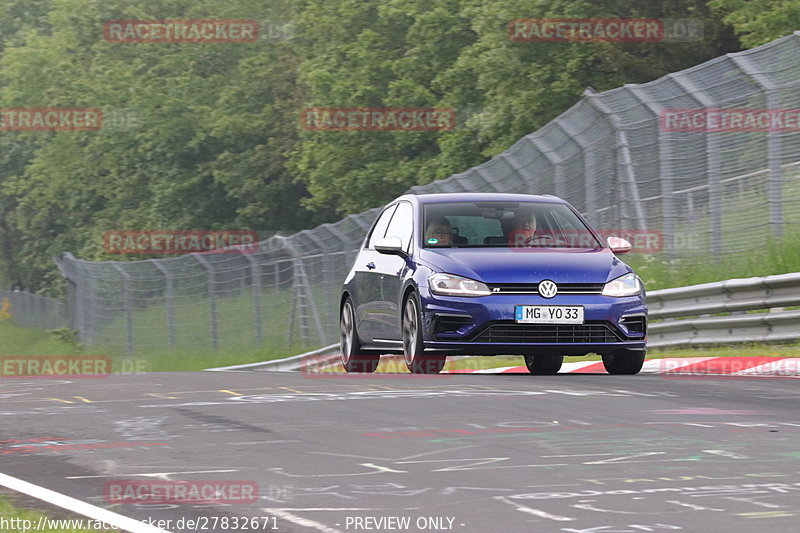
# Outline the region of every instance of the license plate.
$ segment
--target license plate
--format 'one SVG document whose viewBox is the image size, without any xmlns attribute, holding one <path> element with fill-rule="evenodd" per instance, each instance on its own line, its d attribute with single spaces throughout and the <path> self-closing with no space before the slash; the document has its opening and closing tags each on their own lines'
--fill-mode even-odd
<svg viewBox="0 0 800 533">
<path fill-rule="evenodd" d="M 557 324 L 582 324 L 584 320 L 584 308 L 581 306 L 539 306 L 517 305 L 515 308 L 515 317 L 517 323 L 534 323 Z"/>
</svg>

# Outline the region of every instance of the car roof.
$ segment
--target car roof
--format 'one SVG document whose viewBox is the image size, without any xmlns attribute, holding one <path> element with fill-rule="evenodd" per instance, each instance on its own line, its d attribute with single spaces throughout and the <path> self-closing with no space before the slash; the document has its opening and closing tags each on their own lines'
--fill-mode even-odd
<svg viewBox="0 0 800 533">
<path fill-rule="evenodd" d="M 397 198 L 395 201 L 406 200 L 415 201 L 420 204 L 435 203 L 488 201 L 490 202 L 495 201 L 522 202 L 520 201 L 567 204 L 566 201 L 558 197 L 551 195 L 514 194 L 510 193 L 477 193 L 466 192 L 462 193 L 444 193 L 422 194 L 407 194 Z"/>
</svg>

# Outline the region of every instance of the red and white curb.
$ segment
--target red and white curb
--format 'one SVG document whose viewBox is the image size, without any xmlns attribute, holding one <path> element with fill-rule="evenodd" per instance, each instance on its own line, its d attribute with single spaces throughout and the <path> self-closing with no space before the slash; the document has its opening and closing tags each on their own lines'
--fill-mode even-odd
<svg viewBox="0 0 800 533">
<path fill-rule="evenodd" d="M 768 376 L 800 377 L 800 357 L 689 357 L 685 358 L 667 358 L 646 360 L 640 373 L 680 375 L 725 375 L 755 377 Z M 590 374 L 595 373 L 607 373 L 601 361 L 563 363 L 560 373 Z M 476 373 L 487 374 L 510 373 L 528 373 L 526 366 L 514 366 L 483 369 L 454 369 L 445 372 L 452 373 Z"/>
</svg>

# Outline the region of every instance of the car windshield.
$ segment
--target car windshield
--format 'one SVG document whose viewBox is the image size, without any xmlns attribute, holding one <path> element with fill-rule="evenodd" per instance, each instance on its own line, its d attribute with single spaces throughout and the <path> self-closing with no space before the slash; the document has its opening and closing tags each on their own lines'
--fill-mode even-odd
<svg viewBox="0 0 800 533">
<path fill-rule="evenodd" d="M 522 202 L 448 202 L 424 204 L 422 245 L 427 248 L 455 247 L 460 248 L 514 248 L 527 247 L 550 248 L 601 248 L 605 247 L 574 212 L 566 205 L 557 203 L 520 201 Z"/>
</svg>

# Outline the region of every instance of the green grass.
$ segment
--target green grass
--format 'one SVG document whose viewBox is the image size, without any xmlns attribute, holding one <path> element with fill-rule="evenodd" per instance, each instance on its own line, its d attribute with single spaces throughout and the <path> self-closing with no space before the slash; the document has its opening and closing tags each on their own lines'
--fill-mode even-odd
<svg viewBox="0 0 800 533">
<path fill-rule="evenodd" d="M 276 359 L 302 353 L 305 349 L 299 345 L 277 348 L 271 347 L 242 349 L 228 348 L 215 352 L 209 348 L 154 349 L 143 355 L 128 356 L 115 352 L 110 352 L 97 348 L 87 349 L 51 332 L 42 330 L 18 327 L 7 321 L 0 321 L 0 356 L 91 355 L 109 356 L 112 362 L 112 372 L 187 371 Z"/>
<path fill-rule="evenodd" d="M 683 241 L 693 243 L 689 248 L 676 250 L 676 257 L 669 257 L 666 252 L 654 254 L 631 254 L 623 257 L 624 261 L 630 265 L 644 281 L 647 290 L 653 290 L 740 278 L 771 275 L 800 271 L 800 211 L 792 205 L 800 199 L 800 175 L 794 169 L 785 169 L 785 180 L 782 193 L 785 201 L 783 206 L 784 234 L 782 238 L 774 237 L 768 221 L 770 216 L 766 187 L 758 179 L 740 189 L 727 186 L 723 192 L 721 222 L 721 250 L 739 250 L 734 253 L 722 253 L 718 258 L 711 254 L 710 233 L 711 223 L 709 215 L 698 216 L 691 224 L 685 221 L 675 224 L 675 232 Z M 684 217 L 685 212 L 679 212 L 679 216 Z"/>
<path fill-rule="evenodd" d="M 0 355 L 4 356 L 17 355 L 74 355 L 83 353 L 81 348 L 60 338 L 56 335 L 40 329 L 26 328 L 17 326 L 7 320 L 0 320 Z"/>
<path fill-rule="evenodd" d="M 285 357 L 303 352 L 300 346 L 288 349 L 271 350 L 267 349 L 239 351 L 235 350 L 225 350 L 215 353 L 208 350 L 158 350 L 147 356 L 128 357 L 111 354 L 112 370 L 118 372 L 192 371 L 214 367 L 257 362 Z M 14 326 L 6 321 L 0 321 L 0 356 L 25 355 L 108 355 L 96 350 L 88 350 L 59 338 L 51 332 Z M 675 357 L 800 357 L 800 343 L 786 345 L 758 344 L 713 347 L 697 349 L 649 349 L 647 359 Z M 519 366 L 524 364 L 520 356 L 498 356 L 494 357 L 473 357 L 460 360 L 450 360 L 447 368 L 461 368 L 484 369 L 505 366 Z M 406 371 L 403 363 L 386 359 L 379 370 Z M 597 354 L 580 357 L 566 357 L 564 362 L 589 361 L 601 361 Z"/>
<path fill-rule="evenodd" d="M 631 266 L 642 279 L 648 291 L 674 287 L 678 287 L 725 280 L 735 278 L 746 278 L 756 276 L 764 276 L 794 272 L 800 272 L 800 227 L 786 227 L 784 238 L 780 240 L 767 236 L 762 244 L 751 253 L 731 255 L 715 258 L 708 254 L 680 257 L 670 260 L 663 254 L 631 254 L 623 257 L 624 261 Z"/>
<path fill-rule="evenodd" d="M 13 505 L 9 499 L 0 496 L 0 517 L 7 521 L 8 528 L 2 529 L 3 532 L 18 532 L 23 531 L 27 526 L 27 531 L 34 531 L 42 517 L 57 522 L 43 522 L 44 531 L 51 533 L 81 533 L 103 531 L 120 531 L 117 529 L 87 529 L 71 527 L 61 527 L 59 526 L 81 525 L 80 518 L 52 518 L 46 514 L 36 511 L 18 508 Z M 88 526 L 90 523 L 94 526 L 95 521 L 88 519 L 83 519 L 82 525 Z M 28 523 L 19 521 L 31 521 Z"/>
</svg>

